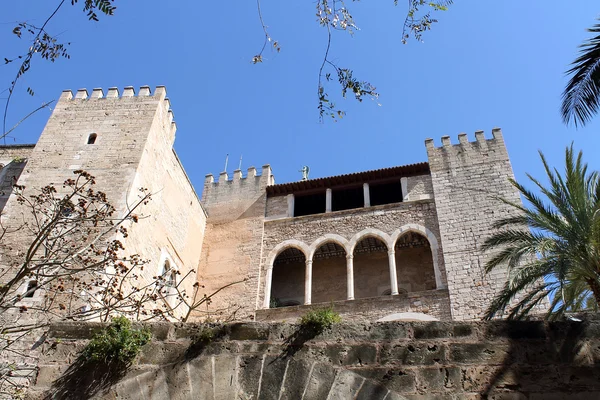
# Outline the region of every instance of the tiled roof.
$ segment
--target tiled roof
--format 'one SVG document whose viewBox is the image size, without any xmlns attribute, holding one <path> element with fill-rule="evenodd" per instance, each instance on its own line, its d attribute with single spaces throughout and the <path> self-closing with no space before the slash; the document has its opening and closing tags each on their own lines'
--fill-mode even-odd
<svg viewBox="0 0 600 400">
<path fill-rule="evenodd" d="M 382 181 L 388 180 L 391 178 L 430 174 L 429 165 L 427 162 L 413 164 L 353 173 L 341 175 L 280 184 L 267 186 L 267 194 L 276 196 L 299 192 L 350 185 L 367 182 Z"/>
</svg>

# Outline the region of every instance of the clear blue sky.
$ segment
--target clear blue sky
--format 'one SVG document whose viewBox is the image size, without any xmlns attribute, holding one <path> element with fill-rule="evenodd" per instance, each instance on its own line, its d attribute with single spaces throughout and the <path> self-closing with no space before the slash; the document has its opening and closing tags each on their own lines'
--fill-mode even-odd
<svg viewBox="0 0 600 400">
<path fill-rule="evenodd" d="M 66 6 L 47 29 L 71 43 L 71 58 L 53 64 L 36 59 L 31 71 L 23 78 L 11 107 L 9 125 L 46 100 L 57 98 L 63 89 L 139 85 L 166 85 L 178 126 L 175 148 L 197 190 L 201 191 L 205 173 L 222 171 L 226 152 L 230 154 L 230 174 L 243 154 L 243 168 L 271 163 L 278 183 L 299 179 L 301 165 L 310 165 L 312 178 L 426 161 L 424 139 L 431 137 L 440 145 L 440 136 L 449 135 L 456 144 L 459 132 L 466 132 L 473 141 L 473 132 L 482 128 L 490 138 L 493 126 L 502 127 L 517 179 L 523 179 L 526 171 L 538 176 L 543 174 L 536 151 L 542 150 L 554 166 L 563 166 L 564 147 L 574 141 L 592 167 L 599 170 L 600 118 L 582 130 L 562 125 L 559 113 L 560 97 L 565 81 L 564 73 L 600 10 L 597 0 L 570 2 L 506 0 L 502 1 L 458 0 L 449 11 L 438 15 L 440 21 L 424 38 L 425 42 L 402 45 L 400 39 L 405 7 L 393 7 L 393 0 L 347 2 L 361 30 L 352 38 L 342 32 L 334 36 L 331 54 L 339 65 L 353 67 L 357 76 L 371 81 L 381 94 L 380 107 L 374 102 L 338 101 L 348 114 L 341 122 L 319 124 L 316 106 L 317 74 L 326 43 L 326 32 L 316 24 L 314 2 L 306 0 L 279 1 L 262 0 L 263 14 L 272 36 L 282 44 L 281 54 L 266 52 L 264 64 L 252 66 L 250 59 L 261 48 L 263 38 L 254 1 L 217 2 L 148 0 L 141 2 L 117 0 L 117 15 L 89 23 L 79 7 Z M 11 36 L 14 21 L 26 20 L 40 25 L 58 1 L 42 0 L 5 0 L 0 19 L 1 57 L 11 57 L 22 51 L 26 43 Z M 35 142 L 50 112 L 42 111 L 15 132 L 16 142 Z M 0 66 L 0 82 L 4 88 L 11 81 L 15 66 Z M 37 93 L 32 99 L 24 93 L 28 85 Z M 329 94 L 336 95 L 337 87 L 332 85 Z"/>
</svg>

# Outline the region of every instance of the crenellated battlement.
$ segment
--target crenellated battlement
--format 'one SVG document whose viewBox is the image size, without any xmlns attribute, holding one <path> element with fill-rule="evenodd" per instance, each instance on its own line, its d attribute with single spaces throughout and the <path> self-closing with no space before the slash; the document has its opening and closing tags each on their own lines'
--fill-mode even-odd
<svg viewBox="0 0 600 400">
<path fill-rule="evenodd" d="M 482 147 L 491 143 L 502 142 L 503 144 L 503 137 L 502 133 L 501 128 L 492 128 L 492 139 L 486 139 L 485 134 L 483 130 L 479 130 L 475 132 L 475 142 L 469 142 L 468 135 L 465 133 L 460 133 L 458 136 L 458 144 L 452 144 L 450 136 L 442 136 L 441 140 L 442 146 L 437 148 L 439 149 L 448 148 L 453 146 L 456 147 L 465 146 L 471 144 L 477 144 Z M 425 140 L 425 144 L 427 149 L 435 149 L 435 143 L 433 139 L 429 138 Z"/>
<path fill-rule="evenodd" d="M 92 89 L 91 93 L 85 88 L 77 89 L 74 96 L 72 90 L 64 90 L 59 98 L 59 102 L 65 105 L 84 104 L 88 106 L 104 104 L 107 106 L 110 104 L 117 104 L 112 102 L 117 100 L 122 102 L 130 100 L 141 101 L 148 100 L 162 102 L 162 112 L 166 113 L 166 124 L 171 127 L 170 132 L 170 137 L 174 140 L 175 134 L 177 127 L 174 119 L 174 115 L 169 98 L 166 95 L 166 86 L 157 86 L 152 93 L 150 86 L 141 86 L 137 92 L 133 86 L 126 86 L 121 93 L 118 87 L 109 87 L 106 92 L 101 88 L 96 88 Z"/>
<path fill-rule="evenodd" d="M 449 136 L 444 136 L 441 138 L 442 146 L 436 147 L 433 139 L 425 139 L 425 145 L 427 150 L 430 166 L 433 170 L 457 167 L 457 166 L 476 165 L 484 163 L 499 161 L 508 161 L 508 157 L 501 129 L 499 128 L 492 128 L 492 138 L 486 139 L 484 131 L 475 131 L 475 141 L 469 141 L 467 134 L 461 132 L 458 136 L 458 143 L 453 144 Z"/>
<path fill-rule="evenodd" d="M 68 89 L 63 91 L 60 97 L 60 100 L 87 100 L 110 99 L 125 99 L 135 97 L 156 97 L 162 99 L 160 100 L 166 99 L 166 86 L 157 86 L 154 91 L 154 93 L 151 92 L 150 86 L 140 86 L 137 96 L 134 86 L 126 86 L 121 94 L 118 87 L 109 87 L 105 95 L 103 88 L 96 88 L 92 89 L 91 93 L 85 88 L 78 89 L 74 96 L 72 90 Z"/>
<path fill-rule="evenodd" d="M 257 171 L 255 167 L 248 168 L 245 178 L 241 170 L 234 170 L 231 180 L 227 172 L 221 172 L 216 181 L 213 174 L 206 175 L 202 197 L 202 202 L 210 216 L 215 216 L 215 212 L 226 215 L 236 210 L 245 210 L 258 199 L 265 195 L 267 186 L 275 184 L 274 179 L 270 165 L 263 165 L 261 175 L 257 175 Z"/>
</svg>

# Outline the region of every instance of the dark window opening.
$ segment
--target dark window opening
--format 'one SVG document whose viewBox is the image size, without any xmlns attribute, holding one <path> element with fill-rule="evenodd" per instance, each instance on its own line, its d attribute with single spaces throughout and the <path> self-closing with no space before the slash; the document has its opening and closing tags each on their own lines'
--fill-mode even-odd
<svg viewBox="0 0 600 400">
<path fill-rule="evenodd" d="M 95 133 L 93 133 L 89 135 L 87 144 L 94 144 L 96 140 L 97 136 L 97 134 Z"/>
<path fill-rule="evenodd" d="M 27 286 L 26 293 L 24 297 L 27 298 L 32 298 L 34 295 L 36 288 L 37 290 L 38 284 L 36 280 L 31 280 L 33 281 L 29 281 Z"/>
<path fill-rule="evenodd" d="M 396 180 L 398 181 L 378 184 L 369 184 L 370 198 L 370 202 L 371 206 L 374 206 L 386 204 L 401 202 L 403 201 L 402 190 L 400 179 Z"/>
<path fill-rule="evenodd" d="M 336 211 L 360 208 L 364 207 L 364 191 L 362 186 L 358 187 L 343 189 L 332 190 L 332 211 Z"/>
<path fill-rule="evenodd" d="M 294 203 L 294 216 L 301 216 L 315 214 L 324 213 L 326 208 L 326 196 L 325 192 L 313 194 L 300 196 L 295 196 Z"/>
</svg>

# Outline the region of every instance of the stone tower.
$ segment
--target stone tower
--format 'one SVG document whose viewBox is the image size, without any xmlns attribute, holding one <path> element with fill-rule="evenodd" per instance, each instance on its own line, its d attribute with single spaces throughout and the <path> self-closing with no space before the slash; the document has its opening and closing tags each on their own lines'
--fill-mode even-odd
<svg viewBox="0 0 600 400">
<path fill-rule="evenodd" d="M 475 133 L 476 142 L 469 142 L 466 134 L 459 135 L 459 144 L 452 145 L 449 136 L 442 137 L 442 147 L 435 147 L 433 139 L 427 139 L 426 144 L 445 264 L 453 319 L 458 320 L 479 319 L 494 295 L 506 280 L 506 271 L 498 269 L 486 277 L 484 267 L 491 254 L 481 253 L 480 247 L 483 242 L 492 232 L 492 224 L 497 220 L 514 214 L 516 210 L 498 199 L 500 197 L 516 203 L 521 202 L 518 192 L 509 182 L 514 176 L 500 128 L 492 130 L 493 138 L 487 141 L 482 130 Z"/>
<path fill-rule="evenodd" d="M 105 96 L 103 89 L 95 89 L 90 93 L 84 89 L 79 89 L 74 97 L 71 91 L 63 92 L 36 145 L 26 156 L 26 164 L 18 180 L 31 194 L 50 183 L 59 188 L 65 180 L 74 176 L 73 171 L 84 170 L 96 177 L 96 190 L 105 192 L 109 200 L 115 207 L 119 216 L 139 199 L 139 188 L 147 188 L 152 194 L 152 201 L 139 212 L 147 216 L 134 225 L 123 242 L 127 252 L 151 260 L 151 264 L 144 271 L 147 280 L 161 273 L 161 265 L 166 261 L 183 276 L 191 270 L 196 270 L 205 228 L 205 215 L 198 198 L 173 149 L 176 128 L 165 87 L 159 86 L 153 92 L 145 85 L 136 96 L 134 87 L 126 87 L 121 95 L 117 88 L 109 88 Z M 12 197 L 4 209 L 4 221 L 20 221 L 26 213 Z M 5 237 L 2 246 L 11 245 L 10 241 L 27 243 L 27 238 Z M 9 265 L 10 251 L 3 251 L 3 265 Z M 185 286 L 189 291 L 196 280 L 194 274 Z M 22 244 L 12 242 L 12 247 L 19 249 Z"/>
<path fill-rule="evenodd" d="M 244 314 L 239 316 L 243 318 L 253 317 L 253 312 L 257 307 L 258 284 L 260 271 L 257 267 L 261 262 L 264 231 L 265 210 L 267 200 L 266 187 L 275 183 L 270 165 L 263 165 L 261 175 L 257 175 L 256 168 L 249 167 L 245 178 L 240 170 L 234 171 L 232 180 L 222 171 L 216 183 L 212 174 L 206 176 L 202 198 L 202 204 L 208 216 L 206 233 L 200 261 L 199 274 L 199 281 L 205 288 L 206 293 L 210 293 L 230 283 L 246 279 L 246 281 L 226 291 L 224 295 L 216 298 L 212 310 L 222 310 L 226 313 L 241 307 Z"/>
</svg>

